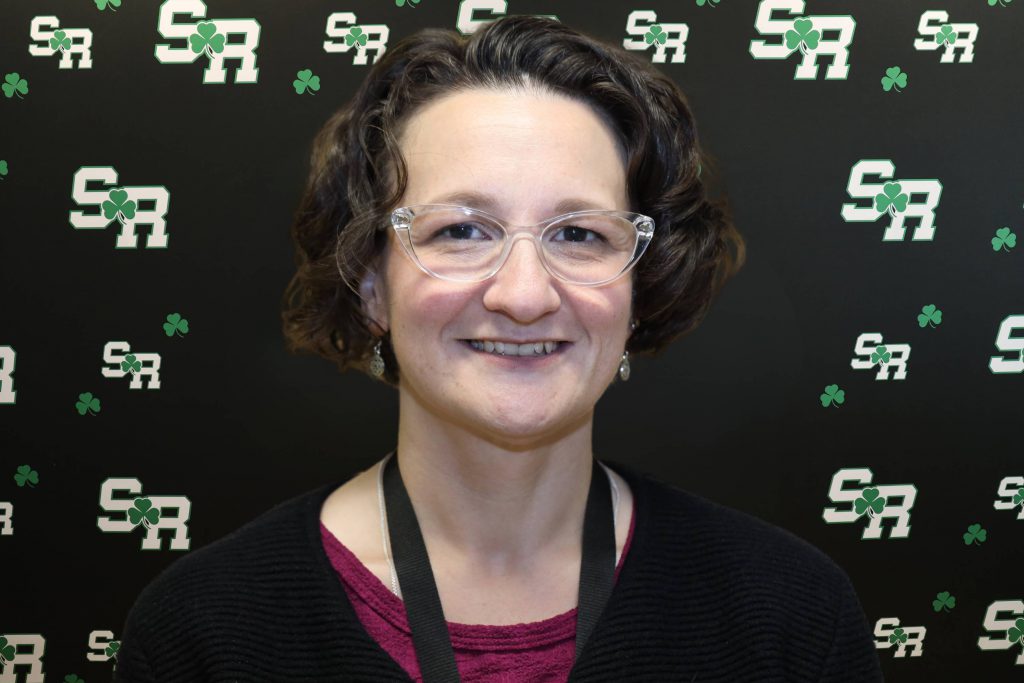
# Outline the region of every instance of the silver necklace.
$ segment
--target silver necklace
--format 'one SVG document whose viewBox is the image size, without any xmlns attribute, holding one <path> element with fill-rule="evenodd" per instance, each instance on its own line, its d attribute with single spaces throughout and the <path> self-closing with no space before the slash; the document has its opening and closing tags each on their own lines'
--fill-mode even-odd
<svg viewBox="0 0 1024 683">
<path fill-rule="evenodd" d="M 401 598 L 400 590 L 393 561 L 389 552 L 386 514 L 383 499 L 383 476 L 384 466 L 390 457 L 394 456 L 394 451 L 382 460 L 378 468 L 378 497 L 380 510 L 381 532 L 383 547 L 389 564 L 391 575 L 392 593 Z M 613 493 L 613 520 L 617 520 L 617 513 L 619 498 L 618 488 L 609 468 L 602 463 L 598 463 L 604 468 L 611 484 Z"/>
</svg>

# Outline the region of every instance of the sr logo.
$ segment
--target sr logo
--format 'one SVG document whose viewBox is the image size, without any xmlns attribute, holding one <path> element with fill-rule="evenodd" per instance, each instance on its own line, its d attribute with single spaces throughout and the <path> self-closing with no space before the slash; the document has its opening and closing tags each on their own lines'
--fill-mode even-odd
<svg viewBox="0 0 1024 683">
<path fill-rule="evenodd" d="M 143 486 L 138 478 L 107 478 L 101 485 L 99 504 L 103 512 L 124 513 L 119 517 L 99 515 L 97 519 L 97 526 L 104 533 L 130 533 L 140 526 L 146 530 L 141 544 L 141 550 L 162 550 L 160 532 L 165 530 L 174 532 L 168 550 L 187 550 L 191 547 L 188 526 L 192 504 L 188 497 L 181 495 L 151 495 L 141 496 Z M 128 497 L 120 497 L 120 493 L 128 493 Z M 169 514 L 169 511 L 177 511 L 176 515 Z"/>
<path fill-rule="evenodd" d="M 78 69 L 88 69 L 92 68 L 91 51 L 93 36 L 92 30 L 84 28 L 59 28 L 60 22 L 56 16 L 37 16 L 32 19 L 30 26 L 30 36 L 34 44 L 29 45 L 29 52 L 32 56 L 45 57 L 60 53 L 59 69 L 74 69 L 74 57 L 78 56 Z"/>
<path fill-rule="evenodd" d="M 842 204 L 841 215 L 846 222 L 875 222 L 883 216 L 889 217 L 889 223 L 883 234 L 882 241 L 901 241 L 905 239 L 907 219 L 915 219 L 919 222 L 913 229 L 912 241 L 932 241 L 935 231 L 935 212 L 940 201 L 943 185 L 936 179 L 904 179 L 889 181 L 895 174 L 895 165 L 890 159 L 864 159 L 855 163 L 851 169 L 846 191 L 851 199 L 869 199 L 868 206 L 859 206 L 855 203 Z M 868 176 L 877 176 L 886 182 L 868 182 Z"/>
<path fill-rule="evenodd" d="M 334 12 L 327 18 L 326 34 L 329 39 L 323 42 L 324 51 L 330 53 L 345 53 L 355 48 L 353 65 L 366 65 L 368 61 L 368 52 L 373 51 L 375 63 L 385 53 L 389 36 L 389 27 L 384 24 L 365 24 L 357 25 L 356 14 L 352 12 Z"/>
<path fill-rule="evenodd" d="M 1013 599 L 993 601 L 987 608 L 982 626 L 987 634 L 994 634 L 980 636 L 977 641 L 978 648 L 983 651 L 990 651 L 1017 650 L 1017 656 L 1014 661 L 1014 665 L 1024 665 L 1024 600 Z"/>
<path fill-rule="evenodd" d="M 138 245 L 136 226 L 145 225 L 152 227 L 144 245 L 149 249 L 162 249 L 168 246 L 166 218 L 169 204 L 169 192 L 165 186 L 118 186 L 118 173 L 113 167 L 80 167 L 74 175 L 72 185 L 72 198 L 78 206 L 88 206 L 97 207 L 94 213 L 71 210 L 68 218 L 73 228 L 85 230 L 103 230 L 116 221 L 122 226 L 115 242 L 115 249 L 135 249 Z M 107 189 L 88 189 L 96 183 L 103 185 Z"/>
<path fill-rule="evenodd" d="M 888 380 L 890 371 L 893 371 L 892 380 L 905 380 L 907 373 L 907 366 L 911 350 L 910 344 L 896 343 L 883 344 L 883 336 L 879 333 L 863 333 L 858 336 L 855 345 L 855 356 L 851 361 L 851 368 L 856 369 L 870 369 L 877 365 L 878 369 L 875 380 Z"/>
<path fill-rule="evenodd" d="M 207 5 L 201 0 L 165 0 L 159 9 L 157 29 L 163 39 L 181 40 L 184 44 L 179 47 L 159 42 L 155 47 L 155 58 L 162 64 L 185 64 L 194 62 L 203 55 L 209 60 L 203 74 L 203 84 L 222 84 L 226 82 L 227 71 L 224 64 L 228 60 L 238 60 L 234 75 L 234 83 L 256 84 L 259 71 L 256 65 L 256 50 L 259 45 L 261 24 L 254 18 L 215 19 L 195 22 L 176 22 L 176 15 L 185 14 L 194 19 L 204 19 L 207 14 Z M 232 40 L 236 36 L 241 36 L 241 40 Z"/>
<path fill-rule="evenodd" d="M 826 80 L 842 80 L 847 78 L 849 70 L 849 50 L 857 23 L 851 15 L 822 15 L 804 16 L 805 0 L 762 0 L 758 7 L 754 27 L 760 36 L 778 36 L 778 42 L 773 43 L 763 40 L 752 40 L 749 47 L 750 54 L 756 60 L 784 60 L 797 51 L 802 55 L 795 71 L 794 80 L 813 80 L 817 78 L 819 57 L 832 57 L 824 76 Z M 791 16 L 785 19 L 776 15 L 784 12 Z"/>
<path fill-rule="evenodd" d="M 148 377 L 147 389 L 157 389 L 161 387 L 159 373 L 161 358 L 159 353 L 151 353 L 131 352 L 129 343 L 125 341 L 110 341 L 105 344 L 103 352 L 103 361 L 112 367 L 102 367 L 101 372 L 104 377 L 113 378 L 121 378 L 127 375 L 131 375 L 130 389 L 137 390 L 143 388 L 143 377 Z"/>
<path fill-rule="evenodd" d="M 623 39 L 623 47 L 628 50 L 645 51 L 653 45 L 652 63 L 665 63 L 668 50 L 672 51 L 671 63 L 684 63 L 686 56 L 685 49 L 689 31 L 688 25 L 684 23 L 672 23 L 658 22 L 656 12 L 649 10 L 634 10 L 627 16 L 626 33 L 636 37 Z"/>
<path fill-rule="evenodd" d="M 853 523 L 864 517 L 870 520 L 862 532 L 861 539 L 878 539 L 883 537 L 882 521 L 889 518 L 895 521 L 890 531 L 890 538 L 908 538 L 910 529 L 910 512 L 916 499 L 917 488 L 912 484 L 869 485 L 874 475 L 869 468 L 847 468 L 839 470 L 833 475 L 828 494 L 829 500 L 834 503 L 849 503 L 849 508 L 824 507 L 823 520 L 829 524 L 844 524 Z M 862 487 L 846 487 L 849 483 L 866 485 Z"/>
<path fill-rule="evenodd" d="M 894 658 L 903 658 L 908 656 L 908 650 L 910 657 L 922 657 L 926 626 L 901 626 L 898 617 L 879 618 L 875 625 L 874 635 L 879 639 L 875 641 L 876 649 L 881 650 L 895 648 Z"/>
<path fill-rule="evenodd" d="M 1013 336 L 1014 331 L 1024 330 L 1024 315 L 1012 315 L 1005 318 L 1001 323 L 994 343 L 997 349 L 1004 354 L 1016 354 L 1016 357 L 1005 358 L 1005 355 L 992 356 L 989 361 L 989 369 L 994 374 L 1019 374 L 1024 372 L 1024 336 Z"/>
<path fill-rule="evenodd" d="M 456 27 L 462 34 L 467 35 L 474 33 L 479 27 L 494 20 L 497 16 L 508 14 L 508 0 L 461 0 L 459 4 L 456 22 Z M 557 20 L 557 15 L 535 15 Z M 477 13 L 487 12 L 490 16 L 477 16 Z"/>
<path fill-rule="evenodd" d="M 979 32 L 978 23 L 949 23 L 949 14 L 941 10 L 929 10 L 922 13 L 919 21 L 918 32 L 923 37 L 914 39 L 914 49 L 926 51 L 943 50 L 939 63 L 954 63 L 956 50 L 961 50 L 959 63 L 969 63 L 973 61 L 974 53 L 974 45 Z"/>
</svg>

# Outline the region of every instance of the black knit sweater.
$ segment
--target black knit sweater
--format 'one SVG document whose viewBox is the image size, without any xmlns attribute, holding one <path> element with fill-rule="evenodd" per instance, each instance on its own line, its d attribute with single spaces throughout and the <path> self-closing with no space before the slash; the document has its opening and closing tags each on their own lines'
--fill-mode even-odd
<svg viewBox="0 0 1024 683">
<path fill-rule="evenodd" d="M 634 492 L 637 518 L 632 543 L 605 611 L 572 670 L 569 681 L 647 681 L 695 683 L 755 681 L 843 681 L 869 683 L 882 680 L 879 660 L 867 620 L 847 574 L 820 550 L 783 529 L 666 484 L 619 462 L 601 461 L 622 475 Z M 114 675 L 115 683 L 226 681 L 411 681 L 407 673 L 370 637 L 360 622 L 320 542 L 319 515 L 323 500 L 347 478 L 285 501 L 232 533 L 173 562 L 142 591 L 127 616 Z"/>
</svg>

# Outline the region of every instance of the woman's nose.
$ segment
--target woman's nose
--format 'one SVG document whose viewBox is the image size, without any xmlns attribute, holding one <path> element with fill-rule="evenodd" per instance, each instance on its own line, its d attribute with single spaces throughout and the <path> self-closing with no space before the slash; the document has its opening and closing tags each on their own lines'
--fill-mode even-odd
<svg viewBox="0 0 1024 683">
<path fill-rule="evenodd" d="M 491 280 L 484 297 L 484 303 L 490 308 L 501 308 L 514 317 L 526 321 L 534 320 L 550 310 L 557 308 L 561 300 L 552 282 L 554 278 L 545 268 L 537 244 L 529 234 L 521 233 L 513 238 L 507 259 Z"/>
</svg>

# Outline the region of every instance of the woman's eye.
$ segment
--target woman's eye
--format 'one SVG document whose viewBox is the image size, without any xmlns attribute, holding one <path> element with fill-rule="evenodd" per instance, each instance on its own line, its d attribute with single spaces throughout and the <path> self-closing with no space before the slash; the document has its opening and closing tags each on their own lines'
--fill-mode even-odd
<svg viewBox="0 0 1024 683">
<path fill-rule="evenodd" d="M 474 231 L 478 233 L 483 234 L 477 225 L 468 223 L 461 223 L 457 224 L 453 224 L 439 230 L 434 236 L 450 238 L 458 240 L 473 239 Z"/>
<path fill-rule="evenodd" d="M 589 241 L 596 241 L 602 238 L 599 233 L 583 228 L 576 226 L 567 226 L 559 230 L 558 233 L 566 233 L 566 238 L 564 241 L 574 242 Z M 594 239 L 590 240 L 586 238 L 587 234 L 593 235 Z"/>
</svg>

